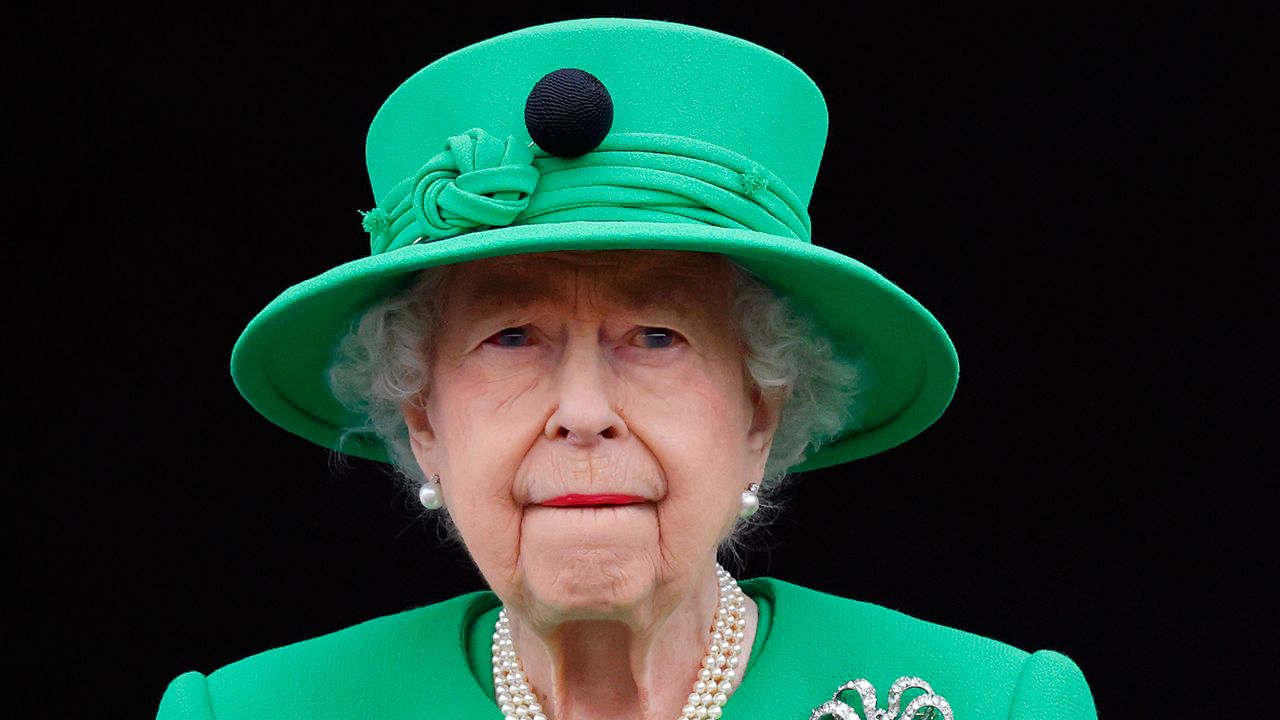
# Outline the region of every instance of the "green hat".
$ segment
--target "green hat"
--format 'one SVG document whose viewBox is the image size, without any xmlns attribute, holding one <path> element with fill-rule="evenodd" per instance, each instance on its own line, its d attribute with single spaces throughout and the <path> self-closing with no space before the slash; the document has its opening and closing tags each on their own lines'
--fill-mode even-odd
<svg viewBox="0 0 1280 720">
<path fill-rule="evenodd" d="M 810 470 L 864 457 L 900 444 L 928 427 L 948 406 L 958 379 L 958 358 L 945 330 L 918 302 L 872 269 L 843 254 L 812 244 L 807 209 L 827 137 L 826 101 L 812 79 L 783 56 L 742 39 L 702 28 L 664 21 L 622 18 L 587 18 L 545 24 L 510 32 L 452 52 L 414 74 L 388 97 L 371 124 L 367 140 L 367 163 L 376 204 L 360 221 L 371 240 L 371 255 L 343 264 L 285 290 L 250 322 L 233 349 L 230 368 L 237 387 L 253 407 L 281 427 L 328 448 L 336 448 L 340 430 L 363 423 L 333 397 L 326 380 L 336 344 L 362 309 L 409 284 L 425 268 L 489 257 L 559 250 L 652 249 L 721 253 L 757 274 L 812 315 L 845 357 L 866 359 L 870 376 L 860 421 L 790 470 Z M 342 450 L 364 458 L 389 461 L 376 436 L 348 438 Z"/>
</svg>

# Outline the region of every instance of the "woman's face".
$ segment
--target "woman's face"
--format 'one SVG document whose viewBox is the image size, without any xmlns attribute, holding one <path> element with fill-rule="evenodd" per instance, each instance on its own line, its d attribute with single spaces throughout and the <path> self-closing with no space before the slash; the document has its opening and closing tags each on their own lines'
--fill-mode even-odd
<svg viewBox="0 0 1280 720">
<path fill-rule="evenodd" d="M 710 570 L 717 544 L 728 534 L 739 510 L 742 490 L 762 477 L 781 401 L 763 398 L 749 385 L 729 310 L 727 261 L 710 254 L 660 251 L 576 251 L 490 258 L 454 266 L 446 283 L 442 322 L 431 354 L 431 381 L 420 407 L 404 406 L 413 448 L 425 474 L 439 473 L 445 502 L 475 563 L 499 598 L 533 621 L 614 616 L 629 607 L 683 595 Z M 569 494 L 617 494 L 644 498 L 636 504 L 560 507 L 541 504 Z"/>
</svg>

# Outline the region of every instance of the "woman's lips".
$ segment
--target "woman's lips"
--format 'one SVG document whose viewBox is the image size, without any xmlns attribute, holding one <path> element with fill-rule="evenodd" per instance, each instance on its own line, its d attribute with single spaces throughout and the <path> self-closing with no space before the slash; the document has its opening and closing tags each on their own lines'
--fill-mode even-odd
<svg viewBox="0 0 1280 720">
<path fill-rule="evenodd" d="M 619 494 L 567 494 L 538 503 L 545 506 L 558 507 L 595 506 L 621 505 L 648 502 L 642 497 Z"/>
</svg>

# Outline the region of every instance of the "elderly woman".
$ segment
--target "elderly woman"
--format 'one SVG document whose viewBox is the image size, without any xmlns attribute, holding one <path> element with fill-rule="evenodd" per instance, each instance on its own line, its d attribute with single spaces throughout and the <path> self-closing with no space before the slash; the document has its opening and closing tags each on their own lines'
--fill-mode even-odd
<svg viewBox="0 0 1280 720">
<path fill-rule="evenodd" d="M 232 372 L 245 398 L 275 423 L 327 447 L 390 463 L 469 554 L 489 588 L 251 656 L 205 675 L 194 670 L 173 680 L 161 702 L 160 718 L 635 718 L 947 718 L 1095 718 L 1093 702 L 1082 673 L 1064 654 L 1034 652 L 767 577 L 737 582 L 716 560 L 769 512 L 769 497 L 791 473 L 845 462 L 900 444 L 932 423 L 951 400 L 958 373 L 954 349 L 935 319 L 904 292 L 853 259 L 811 244 L 806 207 L 826 136 L 825 103 L 809 77 L 779 55 L 730 36 L 676 23 L 611 18 L 563 21 L 510 33 L 445 56 L 405 82 L 383 105 L 370 130 L 368 160 L 378 206 L 363 214 L 373 253 L 285 291 L 249 325 L 233 353 Z"/>
</svg>

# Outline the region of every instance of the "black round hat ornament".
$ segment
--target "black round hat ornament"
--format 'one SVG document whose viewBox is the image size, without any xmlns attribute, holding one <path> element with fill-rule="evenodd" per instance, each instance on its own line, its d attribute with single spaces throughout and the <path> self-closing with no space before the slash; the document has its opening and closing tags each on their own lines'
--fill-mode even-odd
<svg viewBox="0 0 1280 720">
<path fill-rule="evenodd" d="M 543 150 L 558 157 L 575 158 L 592 151 L 602 142 L 610 130 L 613 119 L 613 106 L 610 94 L 600 80 L 586 71 L 575 68 L 561 68 L 545 75 L 536 83 L 527 98 L 525 109 L 525 122 L 531 138 Z"/>
</svg>

